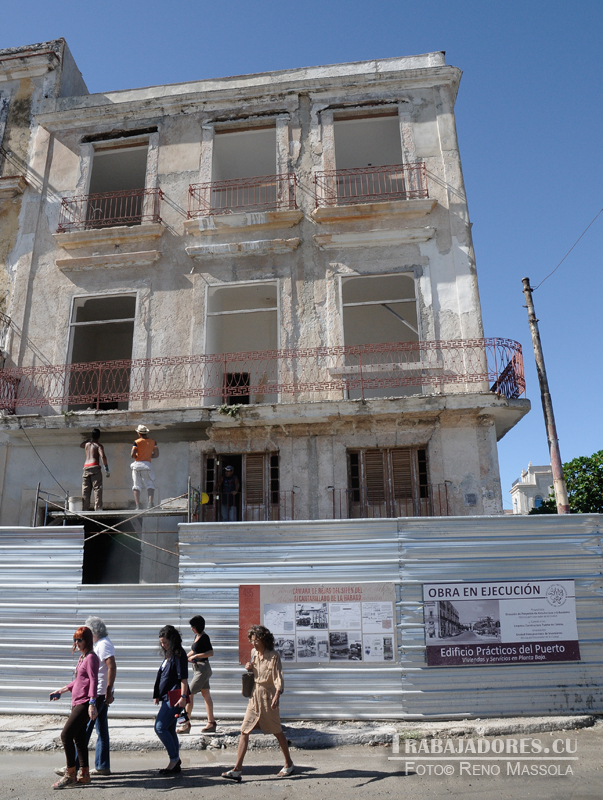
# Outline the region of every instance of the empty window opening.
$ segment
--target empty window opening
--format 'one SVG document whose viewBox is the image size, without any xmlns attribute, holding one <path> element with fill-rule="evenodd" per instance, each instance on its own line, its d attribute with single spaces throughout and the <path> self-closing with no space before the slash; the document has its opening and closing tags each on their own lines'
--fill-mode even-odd
<svg viewBox="0 0 603 800">
<path fill-rule="evenodd" d="M 105 227 L 117 225 L 133 225 L 141 223 L 144 211 L 144 192 L 146 180 L 148 144 L 114 149 L 102 149 L 94 152 L 89 189 L 89 195 L 86 218 L 88 227 Z"/>
<path fill-rule="evenodd" d="M 402 152 L 398 116 L 334 121 L 335 160 L 337 172 L 334 185 L 329 185 L 328 194 L 334 194 L 339 204 L 357 203 L 402 198 L 406 197 L 406 178 L 404 172 L 400 167 L 402 163 Z"/>
<path fill-rule="evenodd" d="M 401 273 L 393 275 L 352 277 L 342 279 L 342 294 L 344 341 L 346 345 L 419 341 L 419 335 L 414 275 L 410 273 Z"/>
<path fill-rule="evenodd" d="M 334 137 L 336 164 L 337 169 L 350 169 L 402 164 L 402 154 L 399 122 L 398 115 L 393 116 L 379 117 L 334 121 Z"/>
<path fill-rule="evenodd" d="M 414 275 L 410 273 L 400 273 L 395 275 L 365 276 L 343 278 L 341 283 L 343 334 L 344 345 L 364 345 L 419 342 L 419 330 Z M 400 376 L 400 372 L 387 370 L 388 363 L 395 364 L 401 360 L 394 352 L 380 358 L 375 353 L 368 359 L 352 354 L 346 354 L 346 365 L 352 368 L 362 363 L 363 375 L 372 386 L 364 388 L 364 397 L 406 396 L 422 392 L 421 386 L 383 385 L 386 381 Z M 421 356 L 418 350 L 404 353 L 405 362 L 416 361 Z M 357 399 L 362 396 L 362 389 L 354 388 L 348 391 L 348 399 Z M 378 386 L 380 378 L 382 386 Z"/>
<path fill-rule="evenodd" d="M 278 184 L 274 179 L 277 169 L 276 127 L 239 131 L 216 131 L 213 149 L 212 188 L 211 207 L 216 210 L 224 209 L 241 210 L 275 206 L 277 204 Z"/>
<path fill-rule="evenodd" d="M 362 450 L 352 450 L 348 452 L 348 513 L 350 517 L 396 517 L 432 515 L 446 512 L 440 505 L 440 498 L 437 491 L 432 493 L 428 480 L 427 452 L 425 448 L 370 448 Z"/>
<path fill-rule="evenodd" d="M 208 404 L 223 403 L 236 404 L 249 403 L 276 402 L 276 394 L 269 391 L 269 386 L 277 381 L 277 362 L 273 357 L 246 359 L 244 353 L 256 351 L 271 351 L 278 348 L 278 287 L 276 283 L 256 283 L 225 287 L 210 287 L 208 291 L 206 354 L 229 354 L 229 358 L 225 359 L 219 379 L 221 384 L 216 383 L 217 397 L 207 397 Z"/>
<path fill-rule="evenodd" d="M 75 298 L 73 305 L 71 324 L 69 364 L 78 365 L 69 371 L 69 410 L 81 410 L 92 407 L 104 410 L 128 408 L 127 396 L 130 384 L 130 368 L 129 364 L 116 366 L 101 362 L 130 361 L 132 354 L 136 297 L 131 295 L 117 295 L 88 298 Z"/>
</svg>

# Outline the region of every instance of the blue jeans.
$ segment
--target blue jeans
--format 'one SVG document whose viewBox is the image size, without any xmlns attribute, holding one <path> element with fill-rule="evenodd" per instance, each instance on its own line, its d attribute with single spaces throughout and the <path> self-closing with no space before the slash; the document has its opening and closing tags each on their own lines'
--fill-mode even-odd
<svg viewBox="0 0 603 800">
<path fill-rule="evenodd" d="M 174 761 L 178 759 L 179 755 L 179 741 L 176 732 L 177 718 L 176 714 L 178 710 L 170 706 L 167 700 L 163 700 L 155 721 L 154 729 L 158 737 L 167 750 L 170 761 Z"/>
<path fill-rule="evenodd" d="M 97 738 L 95 756 L 95 769 L 110 769 L 110 750 L 108 720 L 108 711 L 109 707 L 105 702 L 105 695 L 99 695 L 96 700 L 97 716 L 96 721 L 88 720 L 86 731 L 86 745 L 88 745 L 93 732 L 96 726 Z M 79 759 L 76 758 L 76 766 L 79 770 Z"/>
</svg>

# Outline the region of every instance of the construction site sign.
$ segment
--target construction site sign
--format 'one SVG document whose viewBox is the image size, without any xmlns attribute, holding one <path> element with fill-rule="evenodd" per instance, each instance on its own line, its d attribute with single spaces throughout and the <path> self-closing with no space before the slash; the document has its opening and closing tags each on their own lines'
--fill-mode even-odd
<svg viewBox="0 0 603 800">
<path fill-rule="evenodd" d="M 573 580 L 536 581 L 506 581 L 424 584 L 423 589 L 424 613 L 427 659 L 427 666 L 446 666 L 542 663 L 560 661 L 580 661 L 575 602 L 575 588 Z"/>
</svg>

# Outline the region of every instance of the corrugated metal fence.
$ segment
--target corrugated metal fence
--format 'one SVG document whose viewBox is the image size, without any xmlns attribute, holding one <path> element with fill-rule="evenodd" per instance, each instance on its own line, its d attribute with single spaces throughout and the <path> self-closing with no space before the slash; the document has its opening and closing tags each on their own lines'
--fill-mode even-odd
<svg viewBox="0 0 603 800">
<path fill-rule="evenodd" d="M 246 701 L 241 697 L 238 658 L 238 586 L 242 583 L 307 584 L 388 581 L 396 583 L 400 657 L 395 667 L 353 663 L 286 667 L 287 690 L 282 700 L 282 716 L 293 718 L 376 718 L 479 716 L 603 711 L 603 565 L 599 515 L 563 517 L 490 517 L 180 525 L 180 585 L 81 585 L 83 533 L 81 528 L 0 529 L 0 712 L 67 712 L 67 702 L 49 705 L 47 692 L 68 681 L 76 661 L 69 651 L 73 631 L 91 613 L 103 617 L 117 650 L 118 676 L 112 716 L 152 716 L 151 690 L 159 659 L 157 631 L 166 622 L 178 625 L 189 643 L 188 618 L 202 612 L 214 647 L 212 690 L 218 719 L 243 716 Z M 582 658 L 580 663 L 444 668 L 426 668 L 422 605 L 423 582 L 485 580 L 530 580 L 551 578 L 576 580 L 578 626 Z"/>
</svg>

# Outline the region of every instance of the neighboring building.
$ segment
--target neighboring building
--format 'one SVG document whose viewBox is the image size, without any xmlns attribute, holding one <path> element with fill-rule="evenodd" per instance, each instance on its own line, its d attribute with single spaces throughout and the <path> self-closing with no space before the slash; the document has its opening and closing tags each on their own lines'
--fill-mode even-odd
<svg viewBox="0 0 603 800">
<path fill-rule="evenodd" d="M 225 465 L 233 466 L 241 488 L 235 500 L 238 519 L 311 519 L 502 513 L 497 441 L 527 413 L 520 346 L 509 340 L 484 339 L 471 234 L 454 121 L 454 105 L 461 73 L 438 52 L 425 55 L 284 71 L 88 95 L 82 82 L 72 81 L 70 91 L 50 92 L 35 105 L 30 143 L 25 153 L 19 229 L 8 256 L 13 278 L 6 368 L 0 375 L 3 419 L 1 524 L 30 524 L 38 481 L 47 490 L 80 494 L 81 438 L 93 425 L 101 428 L 113 473 L 105 483 L 105 508 L 119 511 L 131 503 L 129 455 L 137 423 L 147 424 L 162 453 L 156 464 L 158 500 L 185 494 L 188 478 L 210 496 L 201 519 L 219 519 L 218 483 Z"/>
<path fill-rule="evenodd" d="M 528 514 L 534 508 L 539 508 L 553 491 L 553 480 L 552 469 L 550 465 L 536 466 L 529 462 L 527 470 L 522 470 L 520 479 L 515 480 L 510 491 L 512 496 L 513 514 Z"/>
</svg>

